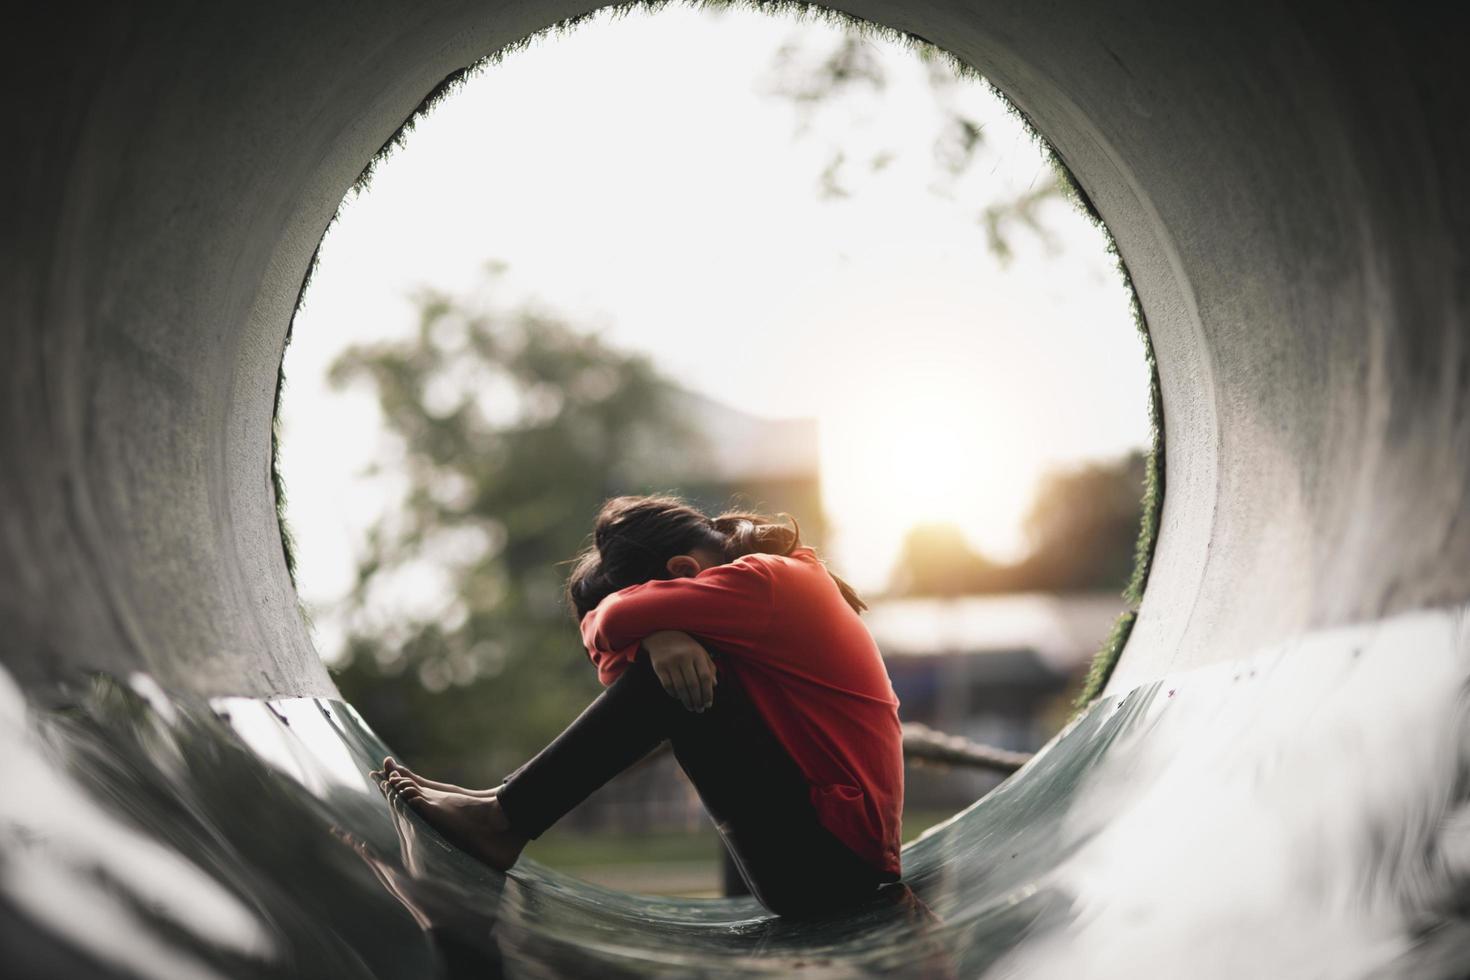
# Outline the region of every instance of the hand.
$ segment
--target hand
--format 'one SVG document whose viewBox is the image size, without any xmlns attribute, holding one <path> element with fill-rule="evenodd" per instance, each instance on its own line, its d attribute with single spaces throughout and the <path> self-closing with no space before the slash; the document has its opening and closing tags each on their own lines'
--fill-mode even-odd
<svg viewBox="0 0 1470 980">
<path fill-rule="evenodd" d="M 653 670 L 666 691 L 681 702 L 689 711 L 702 712 L 712 704 L 717 677 L 713 660 L 702 644 L 688 634 L 680 631 L 665 630 L 652 633 L 642 641 L 643 647 L 647 650 Z"/>
</svg>

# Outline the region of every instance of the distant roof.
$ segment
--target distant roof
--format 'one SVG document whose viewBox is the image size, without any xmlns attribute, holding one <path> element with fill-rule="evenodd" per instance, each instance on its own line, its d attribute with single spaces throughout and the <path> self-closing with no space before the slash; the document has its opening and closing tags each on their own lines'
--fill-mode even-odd
<svg viewBox="0 0 1470 980">
<path fill-rule="evenodd" d="M 1075 594 L 1021 593 L 940 598 L 902 598 L 874 600 L 863 618 L 883 654 L 894 657 L 945 654 L 980 654 L 1031 649 L 1053 670 L 1068 671 L 1086 662 L 1102 643 L 1124 606 L 1123 600 L 1113 593 L 1079 593 Z"/>
<path fill-rule="evenodd" d="M 812 418 L 770 419 L 751 414 L 702 394 L 685 389 L 674 394 L 681 412 L 707 436 L 711 458 L 703 471 L 713 479 L 737 481 L 742 479 L 807 477 L 815 478 L 819 470 L 817 421 Z"/>
</svg>

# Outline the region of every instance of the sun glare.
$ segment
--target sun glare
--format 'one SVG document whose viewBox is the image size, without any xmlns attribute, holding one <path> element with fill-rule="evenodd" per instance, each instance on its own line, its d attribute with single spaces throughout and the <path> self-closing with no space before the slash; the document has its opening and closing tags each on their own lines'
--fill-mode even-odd
<svg viewBox="0 0 1470 980">
<path fill-rule="evenodd" d="M 965 382 L 963 371 L 956 367 L 952 377 L 935 377 L 874 389 L 834 405 L 822 415 L 821 460 L 824 496 L 831 510 L 863 530 L 861 537 L 876 554 L 896 552 L 907 529 L 919 523 L 946 522 L 958 525 L 975 544 L 994 558 L 1013 558 L 1021 551 L 1020 528 L 1034 479 L 1029 466 L 1015 464 L 1015 436 L 983 391 Z"/>
</svg>

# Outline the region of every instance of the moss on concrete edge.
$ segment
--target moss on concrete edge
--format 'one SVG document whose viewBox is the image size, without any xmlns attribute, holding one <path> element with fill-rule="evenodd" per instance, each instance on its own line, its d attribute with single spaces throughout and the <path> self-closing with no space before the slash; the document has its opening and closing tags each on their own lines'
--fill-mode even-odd
<svg viewBox="0 0 1470 980">
<path fill-rule="evenodd" d="M 1157 358 L 1144 313 L 1127 266 L 1118 251 L 1115 241 L 1089 200 L 1086 209 L 1107 236 L 1109 251 L 1114 257 L 1118 271 L 1128 289 L 1133 320 L 1144 348 L 1150 386 L 1148 407 L 1150 435 L 1150 446 L 1146 461 L 1140 527 L 1135 544 L 1134 567 L 1122 597 L 1127 606 L 1096 654 L 1074 706 L 1079 713 L 1099 696 L 1109 680 L 1135 625 L 1156 550 L 1166 481 L 1162 394 Z M 1085 196 L 1068 169 L 1066 175 L 1073 193 Z"/>
<path fill-rule="evenodd" d="M 270 463 L 270 482 L 274 496 L 275 509 L 284 560 L 293 589 L 297 587 L 297 561 L 295 537 L 291 530 L 287 516 L 287 492 L 280 464 L 281 440 L 281 408 L 285 384 L 284 357 L 293 337 L 295 321 L 301 310 L 310 284 L 318 267 L 321 243 L 319 239 L 298 292 L 282 349 L 282 359 L 277 371 L 271 426 Z"/>
<path fill-rule="evenodd" d="M 1134 568 L 1121 597 L 1127 604 L 1095 655 L 1073 708 L 1079 714 L 1099 696 L 1109 680 L 1135 626 L 1156 548 L 1165 484 L 1164 430 L 1161 387 L 1154 345 L 1132 276 L 1102 215 L 1058 151 L 1046 141 L 1029 115 L 987 79 L 982 79 L 992 93 L 1019 120 L 1051 163 L 1054 177 L 1064 196 L 1104 234 L 1108 251 L 1127 290 L 1134 324 L 1143 345 L 1150 378 L 1149 408 L 1150 446 L 1146 461 L 1140 526 L 1135 545 Z"/>
</svg>

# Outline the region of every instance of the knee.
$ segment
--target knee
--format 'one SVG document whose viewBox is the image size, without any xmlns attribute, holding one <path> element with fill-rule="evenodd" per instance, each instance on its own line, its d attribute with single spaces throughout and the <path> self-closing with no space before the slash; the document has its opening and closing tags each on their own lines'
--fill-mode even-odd
<svg viewBox="0 0 1470 980">
<path fill-rule="evenodd" d="M 679 707 L 682 711 L 682 706 L 665 690 L 645 652 L 640 648 L 638 655 L 623 671 L 608 689 L 621 699 L 632 699 L 650 711 L 668 712 L 672 718 L 672 708 Z"/>
<path fill-rule="evenodd" d="M 662 685 L 654 671 L 646 651 L 640 647 L 635 659 L 631 661 L 614 682 L 614 686 L 620 686 L 635 688 L 657 688 L 662 694 Z"/>
</svg>

